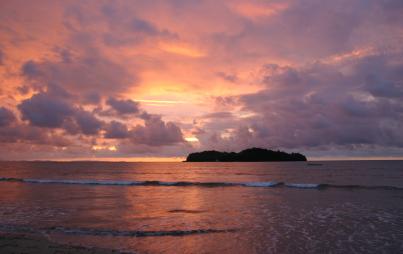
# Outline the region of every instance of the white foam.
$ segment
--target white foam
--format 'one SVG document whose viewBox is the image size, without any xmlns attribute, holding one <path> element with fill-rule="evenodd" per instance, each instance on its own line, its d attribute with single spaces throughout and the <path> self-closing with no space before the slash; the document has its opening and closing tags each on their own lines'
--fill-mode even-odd
<svg viewBox="0 0 403 254">
<path fill-rule="evenodd" d="M 226 186 L 234 186 L 257 187 L 274 187 L 284 184 L 281 182 L 277 182 L 273 181 L 269 182 L 239 182 L 241 183 L 231 182 L 208 183 L 198 182 L 183 182 L 183 184 L 179 184 L 182 182 L 172 182 L 150 181 L 128 181 L 122 180 L 118 181 L 114 180 L 103 180 L 69 179 L 17 179 L 20 181 L 29 183 L 52 184 L 65 184 L 88 185 L 109 185 L 132 186 L 150 185 L 171 186 L 187 186 L 196 185 L 207 186 L 216 184 L 218 187 L 219 185 Z M 302 183 L 285 183 L 284 186 L 291 188 L 297 188 L 308 189 L 319 188 L 322 184 Z M 6 178 L 0 178 L 0 180 L 11 180 Z"/>
<path fill-rule="evenodd" d="M 317 188 L 321 185 L 319 184 L 300 183 L 286 183 L 285 186 L 293 188 Z"/>
<path fill-rule="evenodd" d="M 246 183 L 242 183 L 243 186 L 254 187 L 273 187 L 279 184 L 278 182 L 248 182 Z"/>
</svg>

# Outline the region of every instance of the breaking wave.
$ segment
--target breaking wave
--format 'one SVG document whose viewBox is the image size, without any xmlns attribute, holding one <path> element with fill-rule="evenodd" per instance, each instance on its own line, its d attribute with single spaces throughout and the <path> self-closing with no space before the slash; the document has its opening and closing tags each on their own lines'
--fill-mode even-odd
<svg viewBox="0 0 403 254">
<path fill-rule="evenodd" d="M 171 236 L 182 236 L 198 234 L 221 233 L 233 232 L 237 230 L 234 229 L 203 229 L 181 230 L 155 231 L 145 231 L 127 230 L 123 231 L 113 230 L 105 229 L 107 230 L 99 229 L 85 229 L 79 228 L 75 229 L 60 227 L 56 227 L 49 229 L 50 232 L 77 235 L 103 236 L 115 236 L 134 237 Z"/>
<path fill-rule="evenodd" d="M 322 184 L 315 184 L 299 183 L 286 183 L 285 185 L 286 187 L 295 188 L 310 189 L 314 189 L 324 187 L 324 185 Z"/>
<path fill-rule="evenodd" d="M 233 186 L 248 187 L 267 187 L 265 188 L 281 187 L 303 189 L 325 189 L 329 188 L 350 189 L 366 189 L 389 190 L 403 190 L 403 187 L 391 186 L 385 186 L 347 185 L 327 184 L 321 183 L 318 184 L 314 183 L 287 183 L 271 181 L 272 182 L 197 182 L 181 181 L 175 182 L 153 181 L 126 181 L 104 180 L 81 180 L 59 179 L 52 179 L 10 178 L 0 177 L 0 182 L 17 182 L 37 184 L 59 184 L 82 185 L 104 185 L 127 186 L 170 186 L 185 187 L 189 186 L 210 187 L 229 187 Z"/>
<path fill-rule="evenodd" d="M 41 234 L 58 233 L 70 235 L 77 235 L 100 236 L 127 237 L 147 237 L 170 236 L 182 236 L 199 234 L 222 233 L 228 233 L 237 231 L 237 229 L 213 229 L 209 228 L 205 229 L 174 230 L 163 230 L 151 231 L 129 230 L 96 229 L 88 228 L 68 228 L 59 226 L 47 228 L 39 228 L 37 229 L 25 226 L 13 225 L 0 225 L 0 230 L 4 232 L 25 233 L 29 233 L 34 234 L 39 233 Z"/>
</svg>

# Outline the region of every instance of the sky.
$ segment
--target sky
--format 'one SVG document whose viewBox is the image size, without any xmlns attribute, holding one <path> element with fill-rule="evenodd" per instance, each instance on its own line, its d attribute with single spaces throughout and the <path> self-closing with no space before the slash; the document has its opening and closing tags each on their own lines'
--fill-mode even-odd
<svg viewBox="0 0 403 254">
<path fill-rule="evenodd" d="M 77 0 L 1 0 L 0 5 L 0 160 L 131 160 L 152 161 L 181 160 L 190 152 L 205 150 L 239 151 L 252 146 L 303 153 L 310 159 L 350 159 L 403 158 L 403 1 L 397 0 L 221 0 L 101 0 L 97 1 Z"/>
</svg>

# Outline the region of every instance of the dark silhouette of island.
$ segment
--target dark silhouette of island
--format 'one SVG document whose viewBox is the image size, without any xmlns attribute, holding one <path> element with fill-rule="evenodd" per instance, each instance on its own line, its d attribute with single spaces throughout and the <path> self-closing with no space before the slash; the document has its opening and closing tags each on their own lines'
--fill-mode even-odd
<svg viewBox="0 0 403 254">
<path fill-rule="evenodd" d="M 252 148 L 241 151 L 240 153 L 231 152 L 207 151 L 192 153 L 187 156 L 186 162 L 257 162 L 280 161 L 307 161 L 306 157 L 299 153 L 288 153 L 281 151 L 276 151 L 260 148 Z"/>
</svg>

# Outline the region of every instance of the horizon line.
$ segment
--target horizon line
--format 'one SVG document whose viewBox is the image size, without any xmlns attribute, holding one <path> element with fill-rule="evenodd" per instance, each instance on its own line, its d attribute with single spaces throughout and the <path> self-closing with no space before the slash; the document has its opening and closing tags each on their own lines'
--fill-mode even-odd
<svg viewBox="0 0 403 254">
<path fill-rule="evenodd" d="M 138 162 L 153 163 L 168 163 L 185 162 L 187 158 L 173 157 L 153 157 L 152 159 L 146 158 L 125 158 L 121 159 L 117 158 L 97 158 L 67 159 L 26 159 L 6 160 L 0 159 L 0 162 L 98 162 L 121 163 L 134 163 Z M 309 162 L 313 162 L 328 161 L 328 162 L 335 161 L 403 161 L 403 157 L 313 157 L 308 159 L 305 163 Z M 268 162 L 288 162 L 286 161 L 265 161 Z M 223 163 L 228 163 L 226 162 L 220 162 Z M 256 163 L 255 161 L 251 163 Z"/>
</svg>

